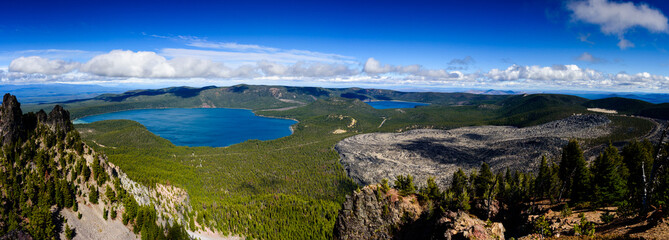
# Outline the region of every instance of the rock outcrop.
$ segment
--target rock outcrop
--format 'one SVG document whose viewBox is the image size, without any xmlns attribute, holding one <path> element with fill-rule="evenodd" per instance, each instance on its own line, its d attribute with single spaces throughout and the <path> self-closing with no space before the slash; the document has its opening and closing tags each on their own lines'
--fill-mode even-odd
<svg viewBox="0 0 669 240">
<path fill-rule="evenodd" d="M 68 111 L 64 109 L 59 105 L 56 105 L 51 112 L 47 115 L 45 111 L 41 110 L 33 115 L 33 113 L 23 114 L 20 105 L 16 97 L 8 93 L 3 96 L 2 106 L 0 110 L 0 131 L 3 145 L 11 144 L 21 139 L 25 139 L 26 135 L 26 131 L 30 131 L 39 124 L 43 124 L 47 126 L 53 131 L 61 131 L 65 134 L 74 128 L 70 120 L 70 115 Z"/>
<path fill-rule="evenodd" d="M 363 188 L 347 197 L 338 215 L 333 234 L 335 239 L 504 239 L 504 228 L 501 223 L 487 223 L 465 212 L 440 211 L 438 206 L 426 203 L 422 204 L 417 200 L 415 195 L 410 195 L 403 197 L 399 196 L 396 190 L 391 189 L 384 194 L 375 184 Z"/>
<path fill-rule="evenodd" d="M 27 233 L 23 231 L 19 230 L 12 230 L 2 236 L 0 236 L 0 240 L 33 240 L 33 238 Z"/>
<path fill-rule="evenodd" d="M 69 132 L 73 128 L 72 124 L 70 120 L 70 116 L 69 111 L 65 110 L 60 105 L 56 105 L 53 109 L 48 115 L 46 120 L 46 124 L 51 127 L 52 130 L 61 130 L 65 132 Z"/>
<path fill-rule="evenodd" d="M 20 107 L 20 103 L 17 101 L 16 97 L 8 93 L 3 96 L 2 108 L 0 111 L 0 129 L 2 136 L 2 144 L 4 145 L 11 144 L 21 139 L 25 138 L 25 133 L 23 130 L 23 124 L 22 120 L 23 116 L 22 111 Z"/>
</svg>

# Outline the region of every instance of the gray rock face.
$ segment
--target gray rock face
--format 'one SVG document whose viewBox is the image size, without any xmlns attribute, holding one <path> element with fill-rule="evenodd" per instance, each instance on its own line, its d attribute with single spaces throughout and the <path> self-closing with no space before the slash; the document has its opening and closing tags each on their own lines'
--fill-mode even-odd
<svg viewBox="0 0 669 240">
<path fill-rule="evenodd" d="M 399 197 L 393 188 L 387 193 L 379 193 L 375 184 L 364 188 L 348 196 L 338 215 L 333 234 L 335 239 L 504 239 L 504 226 L 500 223 L 485 224 L 486 222 L 464 212 L 449 212 L 443 213 L 439 216 L 430 216 L 439 213 L 429 210 L 429 206 L 421 206 L 414 195 Z"/>
<path fill-rule="evenodd" d="M 38 123 L 46 123 L 47 121 L 47 115 L 45 111 L 41 109 L 36 114 L 36 118 Z"/>
<path fill-rule="evenodd" d="M 61 130 L 65 132 L 65 133 L 69 132 L 72 128 L 72 124 L 70 120 L 70 116 L 69 111 L 63 109 L 61 105 L 56 105 L 53 109 L 48 115 L 46 121 L 47 125 L 51 127 L 53 131 L 54 130 Z"/>
<path fill-rule="evenodd" d="M 353 194 L 347 197 L 338 215 L 333 234 L 335 239 L 391 239 L 393 229 L 402 224 L 402 217 L 406 212 L 413 222 L 423 211 L 420 207 L 411 203 L 409 198 L 398 200 L 396 191 L 388 194 L 376 195 L 377 190 L 376 186 L 368 186 Z"/>
<path fill-rule="evenodd" d="M 20 107 L 20 103 L 17 101 L 16 97 L 8 93 L 3 96 L 2 108 L 0 111 L 0 129 L 2 136 L 2 141 L 3 145 L 5 145 L 13 143 L 20 139 L 25 137 L 25 134 L 23 130 L 22 115 L 23 117 L 22 111 Z"/>
<path fill-rule="evenodd" d="M 561 147 L 570 139 L 575 138 L 582 139 L 595 138 L 609 134 L 610 130 L 609 126 L 610 120 L 600 115 L 575 115 L 565 119 L 531 127 L 521 128 L 502 126 L 486 126 L 466 127 L 448 130 L 421 129 L 398 133 L 377 133 L 356 135 L 340 141 L 334 148 L 340 153 L 340 160 L 350 177 L 362 185 L 378 183 L 384 178 L 392 181 L 398 175 L 411 174 L 419 186 L 425 183 L 428 177 L 433 176 L 441 188 L 447 187 L 451 180 L 452 174 L 459 168 L 471 170 L 479 167 L 482 162 L 487 162 L 495 172 L 506 168 L 531 171 L 537 168 L 542 155 L 549 157 L 558 156 Z"/>
</svg>

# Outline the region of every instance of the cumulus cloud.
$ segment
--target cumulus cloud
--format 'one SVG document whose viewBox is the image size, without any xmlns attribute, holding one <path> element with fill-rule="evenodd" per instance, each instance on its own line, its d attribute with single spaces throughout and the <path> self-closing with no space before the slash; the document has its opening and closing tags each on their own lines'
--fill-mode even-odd
<svg viewBox="0 0 669 240">
<path fill-rule="evenodd" d="M 449 71 L 445 69 L 427 69 L 417 64 L 405 66 L 399 65 L 382 64 L 377 60 L 373 58 L 369 58 L 364 64 L 363 71 L 369 75 L 394 74 L 405 75 L 411 78 L 419 78 L 425 80 L 429 79 L 442 80 L 458 80 L 471 79 L 472 74 L 467 75 L 457 71 Z"/>
<path fill-rule="evenodd" d="M 607 0 L 589 0 L 585 1 L 574 1 L 566 6 L 572 13 L 572 19 L 589 23 L 599 25 L 602 32 L 609 35 L 617 35 L 620 41 L 618 45 L 622 50 L 634 46 L 632 43 L 624 38 L 625 32 L 634 27 L 639 27 L 644 28 L 652 32 L 669 32 L 669 26 L 667 18 L 661 11 L 651 8 L 648 4 L 642 3 L 637 5 L 632 2 L 610 2 Z"/>
<path fill-rule="evenodd" d="M 230 67 L 221 62 L 216 62 L 209 59 L 198 58 L 189 56 L 179 56 L 168 59 L 154 52 L 145 51 L 114 50 L 108 53 L 99 55 L 94 57 L 86 63 L 70 63 L 59 60 L 50 60 L 37 57 L 17 58 L 10 67 L 13 71 L 25 73 L 60 74 L 72 71 L 78 68 L 79 72 L 106 77 L 157 78 L 251 78 L 265 76 L 300 77 L 321 77 L 348 76 L 358 74 L 359 70 L 351 68 L 347 65 L 338 63 L 310 62 L 300 61 L 293 64 L 287 64 L 264 60 L 235 67 Z"/>
<path fill-rule="evenodd" d="M 604 79 L 604 75 L 602 73 L 592 69 L 582 68 L 576 65 L 555 65 L 550 67 L 542 66 L 525 66 L 513 65 L 504 70 L 496 69 L 490 70 L 486 76 L 491 79 L 505 81 L 527 80 L 556 81 L 579 81 L 583 80 L 587 81 Z"/>
<path fill-rule="evenodd" d="M 136 52 L 119 50 L 114 50 L 109 53 L 96 56 L 86 63 L 81 66 L 81 71 L 103 76 L 118 77 L 171 77 L 175 76 L 175 69 L 167 63 L 167 59 L 158 55 L 154 52 L 140 51 Z"/>
<path fill-rule="evenodd" d="M 363 68 L 363 72 L 370 74 L 377 74 L 396 73 L 400 74 L 413 73 L 418 72 L 421 68 L 421 66 L 416 64 L 414 65 L 403 66 L 399 65 L 382 64 L 377 60 L 373 58 L 369 58 L 365 63 Z"/>
<path fill-rule="evenodd" d="M 355 66 L 339 63 L 308 61 L 289 63 L 261 60 L 233 67 L 221 62 L 209 59 L 189 56 L 166 57 L 154 52 L 115 50 L 95 57 L 84 63 L 68 62 L 37 57 L 17 58 L 9 68 L 0 69 L 0 83 L 37 83 L 142 84 L 185 85 L 205 85 L 238 83 L 277 84 L 304 83 L 335 86 L 339 85 L 376 87 L 394 85 L 403 85 L 432 87 L 485 88 L 536 89 L 555 89 L 649 91 L 667 92 L 669 88 L 669 77 L 645 72 L 632 74 L 622 72 L 614 75 L 575 65 L 531 66 L 513 64 L 507 68 L 493 69 L 486 72 L 465 73 L 447 69 L 428 69 L 416 64 L 412 65 L 400 65 L 384 64 L 373 58 Z M 575 58 L 578 60 L 595 63 L 605 61 L 586 52 Z"/>
<path fill-rule="evenodd" d="M 257 75 L 253 67 L 245 66 L 241 66 L 235 69 L 228 67 L 221 63 L 205 59 L 201 59 L 190 57 L 178 57 L 168 60 L 164 57 L 152 52 L 139 51 L 135 52 L 127 50 L 114 50 L 109 53 L 97 56 L 81 66 L 80 71 L 100 76 L 117 77 L 167 78 L 204 77 L 217 77 L 221 78 L 242 77 L 253 77 Z"/>
<path fill-rule="evenodd" d="M 286 65 L 268 61 L 258 61 L 258 66 L 264 74 L 266 76 L 284 76 L 307 77 L 322 77 L 345 76 L 355 75 L 359 71 L 349 68 L 348 66 L 341 64 L 332 64 L 316 62 L 314 63 L 298 62 L 292 65 Z"/>
<path fill-rule="evenodd" d="M 37 56 L 31 56 L 29 57 L 20 57 L 15 59 L 10 63 L 9 67 L 9 71 L 16 72 L 32 73 L 49 74 L 61 74 L 70 72 L 76 69 L 80 64 L 76 62 L 67 62 L 63 60 L 52 60 L 44 58 Z"/>
<path fill-rule="evenodd" d="M 607 61 L 603 59 L 596 57 L 591 54 L 587 52 L 585 52 L 583 53 L 577 57 L 576 56 L 576 60 L 581 61 L 592 63 L 602 63 Z"/>
</svg>

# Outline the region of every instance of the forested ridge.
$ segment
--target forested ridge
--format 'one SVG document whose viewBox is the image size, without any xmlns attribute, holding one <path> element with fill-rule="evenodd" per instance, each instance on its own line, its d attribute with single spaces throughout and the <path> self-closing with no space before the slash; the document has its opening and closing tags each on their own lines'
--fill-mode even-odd
<svg viewBox="0 0 669 240">
<path fill-rule="evenodd" d="M 57 106 L 48 115 L 44 112 L 23 114 L 15 97 L 8 94 L 4 96 L 0 117 L 0 124 L 2 128 L 2 153 L 0 157 L 0 235 L 10 239 L 28 235 L 31 239 L 60 239 L 61 232 L 67 240 L 77 236 L 77 229 L 71 227 L 60 214 L 61 209 L 68 209 L 77 213 L 81 205 L 92 204 L 100 204 L 104 206 L 104 219 L 119 219 L 143 239 L 187 239 L 188 237 L 183 228 L 176 223 L 163 225 L 158 223 L 155 209 L 151 206 L 140 206 L 132 195 L 121 186 L 117 175 L 107 170 L 104 158 L 93 152 L 82 142 L 78 132 L 73 128 L 67 111 Z"/>
</svg>

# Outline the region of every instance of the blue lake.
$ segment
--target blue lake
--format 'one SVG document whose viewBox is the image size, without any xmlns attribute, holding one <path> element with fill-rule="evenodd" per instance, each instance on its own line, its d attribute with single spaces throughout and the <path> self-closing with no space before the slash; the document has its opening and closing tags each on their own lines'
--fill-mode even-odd
<svg viewBox="0 0 669 240">
<path fill-rule="evenodd" d="M 430 104 L 424 103 L 414 102 L 394 101 L 373 101 L 371 102 L 365 102 L 371 106 L 376 109 L 383 109 L 404 108 L 413 108 L 417 106 L 425 106 Z"/>
<path fill-rule="evenodd" d="M 202 146 L 221 147 L 243 142 L 251 139 L 270 140 L 292 135 L 290 126 L 298 122 L 293 120 L 262 117 L 255 115 L 252 111 L 243 109 L 209 108 L 194 108 L 190 109 L 180 108 L 172 108 L 170 109 L 146 109 L 125 111 L 89 116 L 75 120 L 74 123 L 89 123 L 103 120 L 120 119 L 126 119 L 136 121 L 145 126 L 149 131 L 166 139 L 179 146 Z"/>
</svg>

